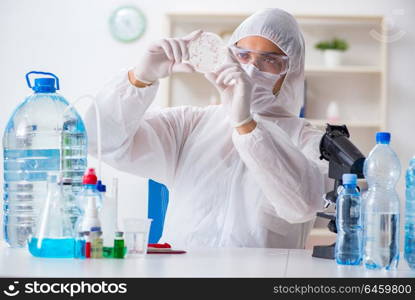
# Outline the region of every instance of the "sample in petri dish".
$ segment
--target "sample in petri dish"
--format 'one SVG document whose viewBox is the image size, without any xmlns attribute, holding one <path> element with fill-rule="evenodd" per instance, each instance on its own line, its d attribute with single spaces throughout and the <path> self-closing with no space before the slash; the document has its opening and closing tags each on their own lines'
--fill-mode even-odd
<svg viewBox="0 0 415 300">
<path fill-rule="evenodd" d="M 199 37 L 194 40 L 190 41 L 188 46 L 189 54 L 189 62 L 198 72 L 203 73 L 214 72 L 221 66 L 225 63 L 227 54 L 227 49 L 225 44 L 221 38 L 216 34 L 209 32 L 203 32 Z"/>
</svg>

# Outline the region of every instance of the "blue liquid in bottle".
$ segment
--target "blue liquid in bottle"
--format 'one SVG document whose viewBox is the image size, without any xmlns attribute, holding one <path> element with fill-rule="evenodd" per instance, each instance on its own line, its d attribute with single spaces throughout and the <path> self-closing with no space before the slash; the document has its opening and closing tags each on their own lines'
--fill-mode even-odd
<svg viewBox="0 0 415 300">
<path fill-rule="evenodd" d="M 361 262 L 363 254 L 363 230 L 361 212 L 361 198 L 356 186 L 357 178 L 355 174 L 343 174 L 343 187 L 336 201 L 336 217 L 337 237 L 335 247 L 335 258 L 337 263 L 343 265 L 359 265 Z"/>
<path fill-rule="evenodd" d="M 86 237 L 85 239 L 86 234 L 89 234 L 89 232 L 83 233 L 85 232 L 78 232 L 78 236 L 76 240 L 75 241 L 75 258 L 84 259 L 85 257 L 85 253 Z"/>
<path fill-rule="evenodd" d="M 406 174 L 406 197 L 405 218 L 406 216 L 405 225 L 405 240 L 404 257 L 408 264 L 411 269 L 415 270 L 415 158 L 412 158 L 409 164 Z"/>
</svg>

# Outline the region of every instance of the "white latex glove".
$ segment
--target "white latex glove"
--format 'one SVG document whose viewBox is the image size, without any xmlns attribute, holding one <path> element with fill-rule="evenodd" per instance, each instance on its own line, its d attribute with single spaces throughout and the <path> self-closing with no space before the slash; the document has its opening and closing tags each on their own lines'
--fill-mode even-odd
<svg viewBox="0 0 415 300">
<path fill-rule="evenodd" d="M 252 117 L 250 111 L 250 106 L 254 84 L 248 75 L 244 70 L 230 49 L 229 48 L 227 63 L 221 67 L 218 71 L 210 73 L 206 73 L 205 76 L 218 90 L 220 94 L 222 103 L 227 107 L 232 123 L 232 127 L 239 127 L 251 121 Z"/>
<path fill-rule="evenodd" d="M 134 74 L 136 79 L 144 83 L 149 84 L 157 80 L 168 76 L 173 72 L 194 72 L 194 68 L 188 63 L 184 62 L 189 60 L 188 43 L 192 40 L 197 38 L 203 31 L 201 30 L 197 30 L 184 37 L 180 38 L 167 38 L 156 41 L 151 44 L 142 56 L 138 65 L 134 69 Z"/>
</svg>

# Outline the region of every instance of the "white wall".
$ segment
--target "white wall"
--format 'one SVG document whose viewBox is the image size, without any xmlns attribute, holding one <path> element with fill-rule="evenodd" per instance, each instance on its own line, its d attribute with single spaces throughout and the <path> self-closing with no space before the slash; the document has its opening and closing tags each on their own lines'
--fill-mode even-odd
<svg viewBox="0 0 415 300">
<path fill-rule="evenodd" d="M 283 0 L 230 1 L 216 0 L 205 1 L 187 0 L 168 1 L 152 0 L 128 1 L 106 0 L 0 0 L 0 84 L 1 90 L 0 131 L 3 132 L 5 124 L 13 109 L 30 91 L 25 84 L 24 75 L 30 70 L 43 70 L 56 73 L 61 79 L 61 93 L 71 101 L 86 93 L 95 93 L 102 85 L 107 80 L 122 67 L 131 66 L 137 61 L 140 51 L 147 42 L 162 37 L 164 32 L 164 15 L 168 12 L 181 11 L 247 13 L 266 7 L 279 7 L 298 14 L 378 14 L 388 16 L 394 22 L 391 34 L 400 29 L 406 32 L 402 38 L 395 42 L 389 44 L 388 123 L 387 129 L 393 133 L 393 146 L 397 151 L 404 169 L 415 151 L 415 140 L 413 136 L 415 105 L 415 94 L 413 70 L 415 66 L 413 55 L 415 48 L 415 2 L 410 0 L 389 1 L 385 0 L 344 0 L 340 1 L 326 0 L 299 0 L 295 1 Z M 123 44 L 116 41 L 110 36 L 107 25 L 109 15 L 117 6 L 130 3 L 135 4 L 143 10 L 148 20 L 148 28 L 143 38 L 133 44 Z M 114 174 L 120 178 L 120 186 L 121 216 L 129 216 L 133 214 L 146 215 L 147 190 L 146 181 L 114 170 L 106 165 L 103 170 L 103 178 L 109 183 Z M 399 194 L 403 197 L 403 175 L 398 186 Z M 79 110 L 83 110 L 86 106 L 81 104 Z"/>
</svg>

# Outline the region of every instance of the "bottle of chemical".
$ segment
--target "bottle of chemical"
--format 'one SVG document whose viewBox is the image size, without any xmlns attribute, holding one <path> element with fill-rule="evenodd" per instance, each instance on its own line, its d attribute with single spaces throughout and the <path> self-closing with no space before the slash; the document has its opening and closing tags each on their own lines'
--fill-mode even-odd
<svg viewBox="0 0 415 300">
<path fill-rule="evenodd" d="M 96 204 L 96 198 L 91 196 L 88 200 L 84 213 L 79 220 L 78 230 L 76 231 L 81 232 L 91 231 L 91 228 L 96 227 L 101 227 L 101 223 L 98 216 L 98 210 Z"/>
<path fill-rule="evenodd" d="M 123 232 L 117 231 L 115 234 L 114 244 L 113 253 L 113 257 L 116 258 L 124 258 L 124 252 L 125 244 L 123 236 Z"/>
<path fill-rule="evenodd" d="M 400 176 L 401 168 L 399 159 L 389 145 L 390 141 L 390 133 L 386 132 L 377 132 L 376 137 L 377 145 L 372 149 L 364 163 L 364 175 L 368 184 L 368 190 L 364 197 L 364 263 L 367 269 L 384 269 L 388 270 L 397 268 L 399 260 L 399 255 L 400 203 L 399 198 L 395 190 L 395 186 Z"/>
<path fill-rule="evenodd" d="M 99 208 L 99 210 L 101 210 L 103 206 L 103 203 L 105 199 L 107 190 L 106 189 L 106 185 L 102 183 L 102 181 L 101 180 L 97 180 L 96 186 L 96 190 L 99 192 L 100 196 L 100 203 L 97 203 Z"/>
<path fill-rule="evenodd" d="M 96 232 L 92 233 L 92 228 L 101 228 L 101 223 L 99 219 L 98 212 L 97 202 L 100 201 L 100 197 L 99 193 L 96 189 L 97 178 L 95 174 L 95 170 L 92 168 L 87 171 L 83 177 L 84 188 L 81 192 L 78 197 L 78 203 L 81 207 L 81 217 L 78 219 L 77 230 L 79 237 L 77 241 L 78 246 L 82 245 L 83 241 L 85 243 L 84 252 L 84 258 L 91 258 L 93 254 L 93 238 L 95 238 Z M 85 205 L 81 205 L 82 202 Z"/>
<path fill-rule="evenodd" d="M 76 231 L 76 227 L 79 219 L 81 215 L 81 211 L 78 204 L 77 199 L 73 191 L 72 184 L 72 179 L 70 178 L 63 178 L 62 181 L 62 186 L 64 201 L 64 209 L 66 213 L 70 216 L 71 223 L 74 231 Z"/>
<path fill-rule="evenodd" d="M 63 258 L 74 258 L 75 241 L 75 237 L 69 215 L 66 214 L 64 208 L 64 200 L 61 185 L 59 182 L 59 173 L 51 172 L 48 177 L 48 192 L 46 201 L 44 203 L 35 234 L 30 237 L 28 247 L 31 254 L 38 257 Z"/>
<path fill-rule="evenodd" d="M 86 232 L 78 232 L 78 235 L 75 242 L 75 258 L 77 258 L 82 259 L 87 257 L 85 257 L 85 253 L 86 235 L 87 235 Z"/>
<path fill-rule="evenodd" d="M 85 240 L 85 258 L 91 258 L 91 252 L 92 248 L 91 243 L 91 239 L 90 232 L 88 231 L 86 232 L 84 232 Z"/>
<path fill-rule="evenodd" d="M 4 160 L 4 202 L 3 227 L 5 240 L 12 247 L 26 247 L 28 236 L 33 233 L 40 210 L 45 201 L 47 193 L 47 172 L 63 170 L 64 177 L 72 178 L 74 186 L 80 186 L 82 176 L 87 164 L 87 136 L 83 121 L 75 110 L 69 107 L 68 101 L 55 91 L 59 89 L 59 80 L 53 73 L 33 72 L 26 74 L 27 83 L 34 93 L 26 98 L 15 110 L 7 123 L 3 138 Z M 44 78 L 37 78 L 32 86 L 29 79 L 30 74 L 41 74 Z"/>
<path fill-rule="evenodd" d="M 99 210 L 102 206 L 102 202 L 101 195 L 97 188 L 97 183 L 98 181 L 95 170 L 94 168 L 90 168 L 85 171 L 85 173 L 82 179 L 82 188 L 81 192 L 77 195 L 78 200 L 78 204 L 81 210 L 81 212 L 83 212 L 88 203 L 88 199 L 92 197 L 94 197 L 96 200 L 97 209 Z"/>
<path fill-rule="evenodd" d="M 101 193 L 102 196 L 104 196 L 103 205 L 99 213 L 103 231 L 103 239 L 105 248 L 113 247 L 114 237 L 117 230 L 118 232 L 117 215 L 117 211 L 118 179 L 114 177 L 113 181 L 111 191 L 110 193 Z M 99 189 L 103 190 L 102 188 Z"/>
<path fill-rule="evenodd" d="M 91 258 L 102 258 L 103 256 L 103 241 L 101 237 L 102 236 L 102 232 L 100 227 L 92 227 L 91 230 L 90 234 L 91 244 Z"/>
<path fill-rule="evenodd" d="M 357 178 L 356 174 L 344 174 L 342 177 L 343 183 L 343 187 L 339 193 L 336 203 L 336 218 L 337 238 L 335 246 L 335 256 L 337 264 L 346 265 L 359 265 L 361 262 L 363 254 L 363 230 L 361 214 L 361 200 L 360 193 L 357 188 Z"/>
<path fill-rule="evenodd" d="M 408 264 L 411 269 L 415 270 L 415 157 L 410 160 L 408 168 L 406 172 L 406 197 L 405 218 L 406 216 L 405 225 L 405 236 L 404 257 Z"/>
</svg>

